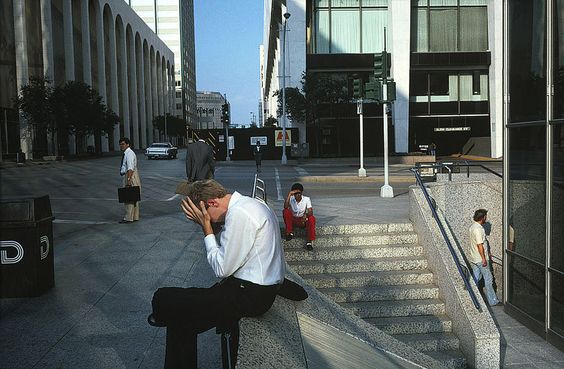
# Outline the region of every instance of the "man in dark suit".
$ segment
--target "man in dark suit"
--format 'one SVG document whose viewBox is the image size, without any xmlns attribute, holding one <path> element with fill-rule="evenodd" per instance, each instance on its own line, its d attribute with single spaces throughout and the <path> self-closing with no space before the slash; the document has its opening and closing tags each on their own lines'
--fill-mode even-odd
<svg viewBox="0 0 564 369">
<path fill-rule="evenodd" d="M 192 144 L 188 145 L 187 149 L 186 164 L 186 174 L 189 182 L 206 179 L 214 179 L 215 163 L 213 149 L 201 139 Z"/>
</svg>

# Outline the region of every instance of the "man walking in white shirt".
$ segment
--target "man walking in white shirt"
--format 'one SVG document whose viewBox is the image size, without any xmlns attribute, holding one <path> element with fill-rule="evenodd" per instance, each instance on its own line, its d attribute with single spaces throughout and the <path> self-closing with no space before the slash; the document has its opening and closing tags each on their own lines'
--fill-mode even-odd
<svg viewBox="0 0 564 369">
<path fill-rule="evenodd" d="M 187 218 L 201 226 L 203 232 L 208 261 L 215 274 L 223 280 L 209 288 L 177 288 L 171 287 L 161 288 L 156 291 L 153 298 L 153 312 L 148 319 L 152 325 L 167 326 L 167 330 L 165 368 L 197 368 L 197 335 L 216 326 L 233 326 L 242 317 L 258 316 L 269 310 L 273 303 L 280 285 L 284 281 L 285 267 L 279 224 L 276 216 L 268 206 L 262 202 L 235 192 L 230 194 L 217 182 L 211 179 L 190 183 L 188 191 L 188 197 L 182 201 L 181 207 Z M 218 239 L 214 233 L 214 228 L 224 225 Z"/>
<path fill-rule="evenodd" d="M 497 305 L 499 302 L 493 288 L 493 277 L 490 268 L 489 255 L 486 257 L 486 234 L 483 226 L 486 222 L 487 218 L 487 210 L 483 209 L 477 209 L 473 217 L 474 221 L 469 230 L 469 235 L 470 241 L 468 250 L 466 256 L 471 265 L 476 283 L 483 277 L 484 279 L 484 287 L 489 306 Z"/>
<path fill-rule="evenodd" d="M 124 152 L 123 153 L 120 170 L 120 175 L 124 177 L 123 186 L 137 186 L 141 187 L 141 184 L 137 164 L 137 158 L 135 152 L 130 147 L 130 140 L 125 137 L 119 139 L 120 150 Z M 125 215 L 123 219 L 118 222 L 120 223 L 131 223 L 139 220 L 139 202 L 133 203 L 125 203 Z"/>
</svg>

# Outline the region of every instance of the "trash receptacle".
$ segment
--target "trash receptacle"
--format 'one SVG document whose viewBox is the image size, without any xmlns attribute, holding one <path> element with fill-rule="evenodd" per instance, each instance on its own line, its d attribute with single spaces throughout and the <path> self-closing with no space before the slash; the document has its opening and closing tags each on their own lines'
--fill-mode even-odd
<svg viewBox="0 0 564 369">
<path fill-rule="evenodd" d="M 0 297 L 31 297 L 38 296 L 54 286 L 54 267 L 52 222 L 53 218 L 50 203 L 49 196 L 31 198 L 0 198 Z"/>
</svg>

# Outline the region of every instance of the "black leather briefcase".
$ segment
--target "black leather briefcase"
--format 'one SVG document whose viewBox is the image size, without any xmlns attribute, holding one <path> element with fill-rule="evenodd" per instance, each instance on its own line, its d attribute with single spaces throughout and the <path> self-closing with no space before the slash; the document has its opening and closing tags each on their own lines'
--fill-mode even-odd
<svg viewBox="0 0 564 369">
<path fill-rule="evenodd" d="M 138 186 L 128 186 L 126 187 L 118 188 L 118 197 L 119 203 L 134 203 L 138 201 L 140 201 L 140 187 Z"/>
</svg>

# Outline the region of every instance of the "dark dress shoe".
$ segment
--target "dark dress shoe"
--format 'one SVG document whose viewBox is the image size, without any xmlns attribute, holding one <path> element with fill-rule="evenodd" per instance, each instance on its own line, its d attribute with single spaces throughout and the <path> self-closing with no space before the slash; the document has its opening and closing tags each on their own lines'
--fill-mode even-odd
<svg viewBox="0 0 564 369">
<path fill-rule="evenodd" d="M 128 221 L 123 219 L 118 222 L 120 224 L 126 224 L 133 223 L 133 221 Z"/>
<path fill-rule="evenodd" d="M 149 324 L 150 325 L 156 327 L 164 327 L 167 325 L 157 320 L 152 313 L 148 316 L 147 320 Z"/>
<path fill-rule="evenodd" d="M 285 236 L 285 240 L 288 241 L 292 240 L 294 235 L 293 233 L 289 233 Z"/>
</svg>

